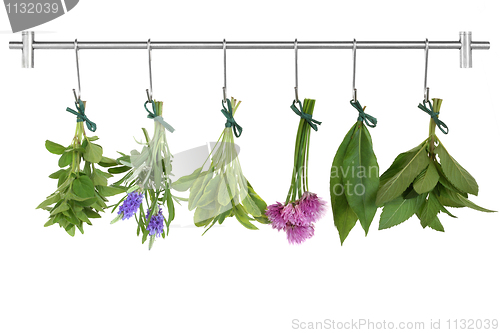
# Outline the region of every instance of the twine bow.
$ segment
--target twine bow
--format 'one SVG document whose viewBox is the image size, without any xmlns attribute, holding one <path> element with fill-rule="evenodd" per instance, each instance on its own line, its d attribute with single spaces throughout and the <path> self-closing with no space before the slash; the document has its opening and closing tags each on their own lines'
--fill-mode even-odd
<svg viewBox="0 0 500 333">
<path fill-rule="evenodd" d="M 156 107 L 154 101 L 151 102 L 147 101 L 143 104 L 145 108 L 148 113 L 148 118 L 160 123 L 162 126 L 170 132 L 173 133 L 175 130 L 172 126 L 165 121 L 164 121 L 163 117 L 159 116 L 157 113 Z M 147 103 L 151 103 L 153 108 L 153 112 L 150 111 L 147 107 Z"/>
<path fill-rule="evenodd" d="M 76 102 L 75 101 L 75 105 L 78 111 L 76 111 L 68 107 L 67 107 L 66 111 L 67 111 L 77 116 L 77 122 L 85 122 L 87 127 L 90 131 L 95 132 L 96 130 L 96 124 L 88 119 L 86 115 L 85 114 L 85 108 L 84 103 L 80 100 L 82 99 L 78 99 L 78 103 Z"/>
<path fill-rule="evenodd" d="M 224 104 L 224 100 L 222 103 L 223 108 L 221 111 L 226 118 L 227 120 L 225 124 L 225 127 L 233 127 L 233 132 L 236 137 L 240 137 L 242 133 L 243 128 L 234 120 L 231 102 L 230 101 L 229 99 L 225 99 L 228 106 L 227 110 Z"/>
<path fill-rule="evenodd" d="M 360 105 L 359 101 L 357 101 L 351 100 L 350 103 L 358 112 L 359 113 L 358 117 L 358 121 L 362 121 L 363 122 L 368 126 L 372 128 L 375 128 L 377 124 L 377 119 L 374 117 L 364 112 L 364 108 Z"/>
<path fill-rule="evenodd" d="M 429 114 L 443 134 L 448 134 L 449 130 L 446 124 L 443 122 L 438 118 L 439 112 L 434 112 L 433 106 L 432 105 L 430 101 L 425 101 L 424 99 L 423 104 L 421 102 L 418 106 L 419 108 L 428 114 Z M 429 107 L 428 109 L 425 105 L 425 103 L 428 103 Z"/>
<path fill-rule="evenodd" d="M 321 125 L 321 122 L 313 119 L 311 115 L 303 112 L 303 110 L 302 103 L 299 101 L 295 101 L 295 99 L 290 107 L 293 111 L 303 119 L 317 132 L 318 128 L 316 124 Z M 294 103 L 298 102 L 300 109 L 301 110 L 299 110 Z"/>
</svg>

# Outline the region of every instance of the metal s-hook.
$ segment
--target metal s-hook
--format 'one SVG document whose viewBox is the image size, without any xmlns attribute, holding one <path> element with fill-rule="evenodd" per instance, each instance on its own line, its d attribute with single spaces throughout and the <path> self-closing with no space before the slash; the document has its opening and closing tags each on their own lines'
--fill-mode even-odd
<svg viewBox="0 0 500 333">
<path fill-rule="evenodd" d="M 226 41 L 224 38 L 222 43 L 223 53 L 223 72 L 224 78 L 223 93 L 223 103 L 226 103 L 227 99 L 226 90 L 227 92 L 227 84 L 226 65 Z"/>
<path fill-rule="evenodd" d="M 424 84 L 424 102 L 428 102 L 429 100 L 429 89 L 427 85 L 428 64 L 429 44 L 429 42 L 427 38 L 425 41 L 425 65 Z"/>
<path fill-rule="evenodd" d="M 357 91 L 355 83 L 356 77 L 356 59 L 357 43 L 355 38 L 353 41 L 353 71 L 352 90 L 352 98 L 354 102 L 357 102 Z"/>
<path fill-rule="evenodd" d="M 151 47 L 151 43 L 150 39 L 148 39 L 147 44 L 148 56 L 149 72 L 150 90 L 146 89 L 147 97 L 149 102 L 152 103 L 153 101 L 153 95 L 152 76 L 152 67 L 151 63 L 152 55 Z"/>
<path fill-rule="evenodd" d="M 76 94 L 75 89 L 73 89 L 73 93 L 75 98 L 75 101 L 78 103 L 81 98 L 81 88 L 80 79 L 79 60 L 79 52 L 77 39 L 75 39 L 74 43 L 74 47 L 76 58 L 77 79 L 78 83 L 78 95 Z"/>
<path fill-rule="evenodd" d="M 298 93 L 298 43 L 297 39 L 295 39 L 294 44 L 295 62 L 295 88 L 294 86 L 295 94 L 295 102 L 299 102 Z"/>
</svg>

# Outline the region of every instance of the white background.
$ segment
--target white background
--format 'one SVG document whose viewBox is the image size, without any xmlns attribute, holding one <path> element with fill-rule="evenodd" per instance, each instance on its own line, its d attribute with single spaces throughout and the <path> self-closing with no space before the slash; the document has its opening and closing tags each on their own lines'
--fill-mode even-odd
<svg viewBox="0 0 500 333">
<path fill-rule="evenodd" d="M 56 226 L 44 228 L 48 213 L 34 208 L 56 189 L 56 182 L 46 177 L 57 169 L 57 157 L 44 150 L 45 139 L 69 145 L 76 121 L 64 108 L 73 104 L 72 88 L 76 88 L 75 56 L 72 50 L 35 52 L 35 69 L 21 69 L 21 51 L 8 49 L 8 41 L 21 41 L 20 34 L 12 34 L 4 9 L 0 13 L 0 77 L 2 208 L 0 239 L 0 332 L 293 332 L 292 319 L 303 322 L 359 320 L 410 322 L 440 320 L 444 330 L 448 319 L 499 319 L 499 214 L 454 208 L 457 219 L 440 214 L 446 233 L 423 229 L 415 217 L 393 229 L 378 231 L 379 209 L 367 238 L 358 223 L 341 248 L 330 210 L 316 226 L 316 236 L 299 246 L 288 245 L 285 235 L 260 224 L 258 232 L 245 229 L 233 218 L 201 237 L 202 229 L 191 227 L 192 215 L 185 206 L 176 208 L 177 216 L 169 238 L 157 241 L 151 252 L 139 240 L 133 220 L 110 225 L 110 212 L 73 238 Z M 491 50 L 473 52 L 473 69 L 459 69 L 459 50 L 430 50 L 428 84 L 432 97 L 443 98 L 441 119 L 450 127 L 449 135 L 438 134 L 449 151 L 476 179 L 481 189 L 476 204 L 499 210 L 498 132 L 499 50 L 497 1 L 308 1 L 144 1 L 138 2 L 82 0 L 70 13 L 35 29 L 37 40 L 79 41 L 183 41 L 320 40 L 458 40 L 459 30 L 472 31 L 475 41 L 491 41 Z M 240 159 L 246 177 L 268 204 L 285 200 L 291 175 L 297 116 L 288 108 L 294 97 L 294 59 L 292 50 L 227 50 L 228 94 L 243 101 L 236 115 L 245 132 L 236 142 L 242 147 Z M 358 50 L 357 98 L 380 123 L 371 132 L 381 171 L 387 169 L 396 155 L 421 143 L 427 136 L 429 117 L 416 107 L 423 97 L 424 52 L 420 50 Z M 217 139 L 226 122 L 221 113 L 222 50 L 153 50 L 154 97 L 165 102 L 165 119 L 177 129 L 168 139 L 174 153 Z M 147 50 L 82 50 L 81 55 L 82 98 L 87 101 L 87 116 L 98 124 L 97 134 L 107 156 L 137 148 L 132 137 L 141 137 L 141 127 L 153 128 L 142 106 L 148 85 Z M 351 50 L 299 50 L 299 98 L 316 98 L 315 118 L 324 122 L 312 136 L 310 159 L 310 189 L 329 201 L 329 171 L 336 149 L 358 115 L 350 105 L 352 72 Z"/>
</svg>

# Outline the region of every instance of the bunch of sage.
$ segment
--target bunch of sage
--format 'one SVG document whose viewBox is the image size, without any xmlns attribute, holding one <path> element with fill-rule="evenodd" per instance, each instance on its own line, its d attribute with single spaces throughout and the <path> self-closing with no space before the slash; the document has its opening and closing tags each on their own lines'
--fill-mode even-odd
<svg viewBox="0 0 500 333">
<path fill-rule="evenodd" d="M 180 178 L 171 185 L 177 191 L 189 191 L 188 210 L 195 210 L 194 217 L 194 224 L 198 227 L 206 227 L 205 233 L 217 223 L 222 224 L 226 218 L 235 216 L 238 221 L 245 227 L 252 230 L 259 229 L 250 221 L 255 221 L 265 224 L 269 222 L 265 214 L 266 204 L 243 175 L 235 145 L 233 133 L 237 137 L 241 136 L 242 129 L 234 119 L 234 115 L 241 102 L 232 98 L 222 102 L 223 109 L 221 111 L 227 119 L 224 130 L 202 166 L 195 170 L 192 174 Z M 211 161 L 209 168 L 204 169 L 209 157 Z"/>
<path fill-rule="evenodd" d="M 146 142 L 135 141 L 143 146 L 142 151 L 132 150 L 129 156 L 120 152 L 121 156 L 117 160 L 122 166 L 109 169 L 109 172 L 115 174 L 127 172 L 115 185 L 126 184 L 127 194 L 114 206 L 113 213 L 119 205 L 118 215 L 110 222 L 112 223 L 135 216 L 137 224 L 137 237 L 142 233 L 142 243 L 144 243 L 149 235 L 149 249 L 151 249 L 156 237 L 168 235 L 170 225 L 175 216 L 174 200 L 178 203 L 182 199 L 171 194 L 172 161 L 173 157 L 169 149 L 166 137 L 165 129 L 172 133 L 175 129 L 163 120 L 163 102 L 157 101 L 146 101 L 144 105 L 150 119 L 155 120 L 153 137 L 151 139 L 145 127 L 142 129 Z M 167 205 L 167 218 L 166 220 L 161 207 Z M 153 113 L 147 107 L 148 102 L 152 104 Z M 146 208 L 143 204 L 144 198 L 146 202 Z"/>
<path fill-rule="evenodd" d="M 299 244 L 310 238 L 314 235 L 314 223 L 322 217 L 326 208 L 326 203 L 314 193 L 309 191 L 308 182 L 308 170 L 309 148 L 311 128 L 317 131 L 321 122 L 317 121 L 312 118 L 315 104 L 315 100 L 311 99 L 304 99 L 304 105 L 298 100 L 293 101 L 291 108 L 300 118 L 295 142 L 294 163 L 290 188 L 285 203 L 278 202 L 267 207 L 266 213 L 272 224 L 273 229 L 280 231 L 284 231 L 290 244 Z M 299 108 L 295 105 L 298 104 Z"/>
<path fill-rule="evenodd" d="M 444 232 L 444 228 L 437 215 L 441 212 L 455 218 L 446 207 L 466 207 L 485 212 L 494 212 L 474 204 L 468 198 L 468 194 L 478 195 L 478 186 L 475 180 L 449 153 L 435 133 L 436 125 L 443 133 L 448 134 L 448 127 L 438 118 L 442 102 L 442 99 L 433 99 L 433 104 L 429 101 L 419 104 L 419 108 L 431 116 L 429 128 L 429 137 L 416 147 L 408 151 L 398 155 L 388 170 L 382 174 L 376 201 L 377 205 L 384 207 L 381 215 L 379 229 L 386 229 L 402 223 L 415 214 L 419 219 L 423 228 L 429 227 L 435 230 Z"/>
<path fill-rule="evenodd" d="M 374 128 L 377 123 L 377 119 L 365 113 L 359 102 L 351 100 L 351 104 L 359 113 L 358 119 L 349 131 L 338 149 L 333 161 L 330 176 L 330 193 L 334 222 L 339 234 L 342 245 L 349 233 L 359 219 L 361 225 L 367 235 L 369 228 L 377 210 L 376 197 L 379 184 L 379 173 L 377 160 L 373 150 L 372 141 L 367 126 Z"/>
<path fill-rule="evenodd" d="M 61 169 L 53 173 L 48 177 L 58 180 L 58 186 L 55 192 L 51 195 L 37 207 L 49 211 L 51 216 L 45 226 L 56 224 L 65 229 L 69 235 L 74 236 L 76 227 L 84 234 L 83 223 L 91 224 L 90 218 L 100 218 L 99 212 L 105 212 L 107 197 L 125 192 L 125 188 L 117 185 L 108 185 L 108 180 L 112 175 L 99 169 L 96 164 L 105 168 L 118 165 L 116 160 L 103 156 L 103 148 L 94 142 L 98 140 L 97 136 L 87 137 L 83 124 L 86 123 L 88 129 L 93 132 L 96 130 L 96 125 L 87 118 L 85 114 L 86 103 L 79 99 L 75 104 L 78 111 L 67 108 L 66 110 L 77 116 L 77 124 L 75 134 L 71 144 L 66 147 L 48 140 L 44 144 L 49 152 L 60 156 L 58 164 Z"/>
</svg>

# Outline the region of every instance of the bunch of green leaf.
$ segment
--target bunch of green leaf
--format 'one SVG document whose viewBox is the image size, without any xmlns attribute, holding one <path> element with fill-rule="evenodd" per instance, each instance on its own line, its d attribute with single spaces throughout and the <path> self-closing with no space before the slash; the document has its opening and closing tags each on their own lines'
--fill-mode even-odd
<svg viewBox="0 0 500 333">
<path fill-rule="evenodd" d="M 330 192 L 333 215 L 335 225 L 338 230 L 340 238 L 342 244 L 356 223 L 358 218 L 366 236 L 377 209 L 375 201 L 379 184 L 379 175 L 377 159 L 374 153 L 370 134 L 362 119 L 369 119 L 372 123 L 366 122 L 371 127 L 376 127 L 376 119 L 366 114 L 357 101 L 352 105 L 360 111 L 360 116 L 355 124 L 351 128 L 338 149 L 333 161 L 330 176 Z"/>
<path fill-rule="evenodd" d="M 418 146 L 397 156 L 390 168 L 380 176 L 380 187 L 377 194 L 377 205 L 384 207 L 381 215 L 379 229 L 384 229 L 392 227 L 405 221 L 415 214 L 419 219 L 423 228 L 428 227 L 438 231 L 445 231 L 437 215 L 441 212 L 445 213 L 452 217 L 456 217 L 448 211 L 447 207 L 466 207 L 485 212 L 494 212 L 474 204 L 468 198 L 468 194 L 478 195 L 478 186 L 475 180 L 448 152 L 435 133 L 436 123 L 431 117 L 429 129 L 429 137 Z M 442 99 L 433 99 L 433 112 L 439 114 Z"/>
<path fill-rule="evenodd" d="M 168 235 L 169 227 L 175 216 L 174 199 L 178 204 L 180 200 L 187 200 L 171 194 L 172 161 L 173 157 L 168 146 L 165 130 L 166 128 L 173 132 L 173 128 L 164 122 L 162 118 L 161 121 L 155 120 L 153 137 L 151 138 L 145 128 L 142 128 L 146 142 L 135 141 L 143 146 L 141 152 L 133 150 L 130 155 L 120 153 L 122 156 L 116 160 L 122 166 L 115 168 L 108 169 L 110 173 L 116 174 L 128 172 L 114 185 L 125 184 L 127 189 L 127 195 L 135 191 L 145 194 L 146 208 L 142 202 L 135 215 L 138 237 L 142 232 L 142 244 L 150 236 L 149 246 L 150 250 L 155 240 L 156 235 L 148 232 L 147 228 L 151 220 L 152 216 L 159 214 L 160 206 L 167 206 L 168 217 L 165 222 L 166 230 L 161 233 L 163 238 Z M 154 116 L 161 117 L 163 112 L 163 102 L 155 101 L 153 103 Z M 113 212 L 128 197 L 124 196 L 114 207 Z M 124 219 L 123 214 L 116 217 L 111 223 Z M 146 212 L 151 211 L 148 218 Z"/>
<path fill-rule="evenodd" d="M 104 168 L 118 165 L 114 159 L 104 157 L 102 147 L 94 142 L 98 140 L 98 136 L 87 137 L 83 126 L 84 122 L 77 122 L 76 131 L 71 144 L 66 147 L 48 140 L 44 144 L 49 152 L 60 156 L 58 164 L 61 169 L 53 173 L 48 177 L 58 180 L 58 186 L 55 192 L 51 195 L 37 207 L 49 211 L 51 216 L 45 226 L 56 224 L 65 229 L 69 235 L 74 236 L 76 227 L 84 234 L 83 223 L 92 224 L 90 218 L 100 218 L 99 212 L 105 212 L 107 197 L 125 192 L 125 188 L 114 185 L 108 186 L 108 180 L 112 175 L 99 169 L 96 164 Z M 81 102 L 83 107 L 85 102 Z"/>
<path fill-rule="evenodd" d="M 256 221 L 265 224 L 269 223 L 265 213 L 267 205 L 255 191 L 243 175 L 235 147 L 233 134 L 230 127 L 226 127 L 210 153 L 211 163 L 207 170 L 203 171 L 205 165 L 208 159 L 190 175 L 179 178 L 172 186 L 177 191 L 189 191 L 188 210 L 195 210 L 194 217 L 194 224 L 199 227 L 206 227 L 206 232 L 216 223 L 222 224 L 226 218 L 235 216 L 238 221 L 245 227 L 252 230 L 259 229 L 251 221 Z M 231 116 L 233 116 L 241 102 L 237 102 L 234 98 L 226 100 Z"/>
</svg>

